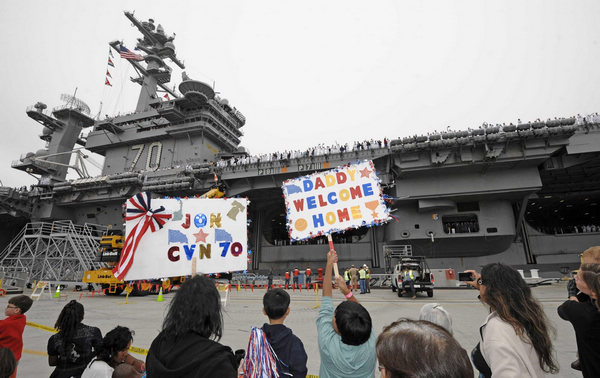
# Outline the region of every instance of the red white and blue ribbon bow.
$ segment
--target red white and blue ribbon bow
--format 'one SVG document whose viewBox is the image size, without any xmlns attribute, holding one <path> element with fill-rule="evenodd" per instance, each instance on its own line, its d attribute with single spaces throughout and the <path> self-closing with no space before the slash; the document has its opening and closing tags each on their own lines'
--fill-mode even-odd
<svg viewBox="0 0 600 378">
<path fill-rule="evenodd" d="M 140 241 L 148 229 L 154 232 L 162 228 L 165 223 L 172 217 L 172 214 L 166 212 L 163 206 L 154 210 L 151 207 L 151 199 L 149 191 L 137 194 L 128 200 L 125 221 L 133 221 L 137 220 L 137 222 L 130 232 L 127 234 L 121 254 L 119 262 L 113 270 L 114 276 L 118 279 L 123 279 L 132 265 L 137 248 Z"/>
</svg>

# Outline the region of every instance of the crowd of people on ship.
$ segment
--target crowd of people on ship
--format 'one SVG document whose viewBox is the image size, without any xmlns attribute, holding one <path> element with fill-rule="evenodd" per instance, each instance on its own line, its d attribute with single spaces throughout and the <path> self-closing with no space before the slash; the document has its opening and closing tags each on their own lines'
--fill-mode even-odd
<svg viewBox="0 0 600 378">
<path fill-rule="evenodd" d="M 329 250 L 322 285 L 322 302 L 316 320 L 316 325 L 320 360 L 319 377 L 375 377 L 376 368 L 382 377 L 473 377 L 473 365 L 482 377 L 539 377 L 560 372 L 552 339 L 554 332 L 542 306 L 520 274 L 510 266 L 499 263 L 486 264 L 480 272 L 469 270 L 471 280 L 467 283 L 479 291 L 479 299 L 490 311 L 479 330 L 479 340 L 470 355 L 454 336 L 451 314 L 436 303 L 423 305 L 418 319 L 401 318 L 384 327 L 378 336 L 373 328 L 372 316 L 354 295 L 357 280 L 361 281 L 361 294 L 371 290 L 363 284 L 368 276 L 368 267 L 351 267 L 332 281 L 333 266 L 338 262 L 336 251 Z M 49 338 L 47 348 L 49 365 L 56 367 L 50 377 L 110 378 L 115 377 L 237 377 L 306 376 L 308 356 L 303 341 L 283 324 L 290 313 L 290 296 L 286 290 L 270 286 L 264 295 L 262 311 L 268 321 L 261 327 L 252 327 L 247 350 L 234 350 L 219 343 L 224 331 L 221 299 L 213 280 L 203 275 L 194 275 L 183 283 L 170 303 L 160 330 L 152 342 L 145 361 L 132 357 L 129 353 L 134 335 L 133 330 L 118 325 L 103 336 L 98 328 L 83 323 L 84 309 L 82 304 L 74 300 L 64 306 L 55 324 L 58 332 Z M 579 357 L 570 367 L 582 371 L 584 377 L 600 377 L 600 247 L 592 247 L 581 253 L 581 267 L 568 285 L 568 299 L 557 308 L 558 315 L 574 327 Z M 0 377 L 15 377 L 23 347 L 23 332 L 26 322 L 25 314 L 33 304 L 31 297 L 19 295 L 11 297 L 5 310 L 6 319 L 0 321 Z M 335 287 L 345 299 L 335 307 L 332 294 Z"/>
<path fill-rule="evenodd" d="M 303 240 L 299 240 L 295 241 L 288 238 L 273 238 L 273 244 L 277 246 L 298 245 L 320 245 L 328 243 L 327 238 L 324 236 Z M 353 243 L 359 241 L 360 237 L 359 235 L 332 234 L 332 239 L 335 244 L 342 244 Z"/>
<path fill-rule="evenodd" d="M 372 139 L 350 143 L 327 145 L 323 143 L 305 150 L 300 149 L 279 151 L 257 155 L 236 156 L 226 159 L 219 160 L 213 163 L 216 167 L 221 168 L 236 166 L 242 166 L 250 164 L 257 164 L 263 162 L 288 162 L 293 159 L 297 159 L 320 156 L 329 156 L 333 154 L 385 148 L 386 149 L 390 147 L 390 140 L 386 137 L 382 139 Z M 420 136 L 425 138 L 424 141 L 430 141 L 432 136 L 439 135 L 439 139 L 446 139 L 449 134 L 454 139 L 453 133 L 457 131 L 448 126 L 445 130 L 441 131 L 435 130 Z M 586 116 L 576 115 L 576 125 L 581 125 L 593 123 L 600 123 L 600 116 L 597 112 Z M 506 126 L 516 126 L 512 123 L 497 123 L 495 124 L 484 122 L 478 128 L 480 129 L 497 128 L 497 132 L 504 133 Z M 524 124 L 519 118 L 516 123 L 517 126 Z M 539 118 L 531 123 L 542 122 Z M 473 131 L 473 128 L 468 128 L 469 133 Z M 413 139 L 419 136 L 413 135 Z M 560 120 L 555 117 L 554 120 Z"/>
<path fill-rule="evenodd" d="M 535 228 L 540 231 L 547 234 L 572 234 L 593 233 L 600 232 L 600 225 L 594 224 L 581 224 L 577 225 L 570 225 L 548 226 L 539 226 Z"/>
<path fill-rule="evenodd" d="M 343 153 L 349 151 L 357 151 L 388 148 L 389 140 L 385 138 L 382 140 L 369 139 L 361 142 L 355 141 L 351 147 L 348 143 L 342 144 L 337 143 L 329 146 L 322 143 L 314 147 L 311 147 L 305 150 L 288 150 L 258 155 L 233 157 L 229 159 L 220 160 L 215 163 L 217 167 L 222 167 L 242 165 L 253 164 L 264 162 L 282 161 L 319 156 L 327 156 L 338 153 Z"/>
<path fill-rule="evenodd" d="M 388 148 L 390 145 L 390 141 L 387 137 L 383 139 L 374 139 L 366 140 L 361 142 L 357 141 L 350 145 L 348 143 L 342 144 L 337 143 L 329 146 L 322 144 L 303 150 L 288 150 L 258 155 L 246 156 L 235 156 L 229 159 L 223 159 L 216 162 L 215 165 L 220 168 L 243 165 L 254 164 L 263 162 L 286 161 L 308 157 L 323 156 L 329 156 L 336 153 L 341 153 L 375 149 Z M 436 135 L 436 139 L 456 138 L 455 131 L 449 125 L 445 130 L 441 131 L 435 130 L 420 137 L 425 137 L 424 142 L 433 140 L 432 136 Z M 510 123 L 495 124 L 484 122 L 477 128 L 482 129 L 496 128 L 495 132 L 504 133 L 508 127 L 524 125 L 525 123 L 518 119 L 516 124 Z M 596 124 L 600 123 L 600 116 L 597 112 L 586 116 L 582 116 L 578 114 L 575 117 L 575 125 Z M 540 123 L 545 122 L 538 118 L 535 121 L 526 123 Z M 473 128 L 468 128 L 468 132 L 472 132 Z M 554 121 L 563 120 L 555 117 Z M 549 117 L 546 122 L 553 121 Z M 419 136 L 414 135 L 414 140 Z"/>
<path fill-rule="evenodd" d="M 576 119 L 576 124 L 578 125 L 591 124 L 599 124 L 600 122 L 600 114 L 597 112 L 584 116 L 579 115 L 581 114 L 577 114 Z"/>
<path fill-rule="evenodd" d="M 390 140 L 386 137 L 382 139 L 372 139 L 350 143 L 327 145 L 322 143 L 316 146 L 308 148 L 305 150 L 287 150 L 257 155 L 245 155 L 236 156 L 226 159 L 222 159 L 210 163 L 219 168 L 257 164 L 263 162 L 279 162 L 285 165 L 289 164 L 289 160 L 320 156 L 329 156 L 333 154 L 377 149 L 386 149 L 390 147 Z M 431 137 L 435 135 L 437 139 L 456 138 L 455 132 L 460 130 L 453 130 L 450 125 L 445 130 L 441 131 L 435 130 L 419 137 L 424 137 L 424 142 L 431 141 Z M 596 124 L 600 124 L 600 114 L 596 112 L 585 116 L 578 114 L 574 117 L 576 125 Z M 504 133 L 507 126 L 516 126 L 512 123 L 497 123 L 495 124 L 484 122 L 477 128 L 482 129 L 495 128 L 500 133 Z M 26 191 L 26 187 L 22 187 L 17 190 L 21 193 Z M 524 124 L 519 118 L 516 123 L 517 126 Z M 172 169 L 173 167 L 158 168 L 158 170 L 165 170 Z M 38 190 L 37 187 L 32 185 L 29 191 Z M 543 122 L 539 118 L 530 123 Z M 410 139 L 414 140 L 420 136 L 415 135 Z M 473 128 L 467 128 L 468 132 L 472 132 Z M 558 118 L 555 117 L 554 120 L 562 120 Z M 545 122 L 552 121 L 550 118 Z"/>
</svg>

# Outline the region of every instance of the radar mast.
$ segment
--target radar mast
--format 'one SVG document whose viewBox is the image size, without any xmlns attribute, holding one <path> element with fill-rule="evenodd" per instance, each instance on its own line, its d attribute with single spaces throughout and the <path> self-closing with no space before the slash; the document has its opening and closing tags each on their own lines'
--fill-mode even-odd
<svg viewBox="0 0 600 378">
<path fill-rule="evenodd" d="M 173 42 L 175 35 L 167 36 L 161 25 L 155 26 L 153 18 L 146 21 L 140 21 L 130 12 L 125 11 L 124 14 L 142 34 L 144 38 L 138 38 L 136 47 L 145 53 L 145 56 L 139 55 L 139 58 L 127 58 L 128 62 L 133 66 L 140 77 L 131 80 L 141 85 L 141 88 L 136 108 L 136 112 L 143 112 L 149 110 L 151 103 L 158 101 L 157 86 L 175 98 L 179 97 L 173 91 L 165 85 L 170 82 L 172 69 L 166 64 L 165 59 L 169 59 L 178 66 L 183 69 L 185 68 L 184 64 L 177 59 Z M 113 41 L 109 45 L 119 53 L 125 48 L 120 41 Z M 145 61 L 146 67 L 142 66 L 141 61 Z M 137 55 L 132 52 L 131 55 Z"/>
</svg>

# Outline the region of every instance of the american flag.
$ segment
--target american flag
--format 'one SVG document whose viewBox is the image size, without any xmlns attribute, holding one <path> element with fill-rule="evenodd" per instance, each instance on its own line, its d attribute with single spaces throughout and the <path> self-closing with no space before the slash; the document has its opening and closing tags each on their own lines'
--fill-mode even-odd
<svg viewBox="0 0 600 378">
<path fill-rule="evenodd" d="M 120 54 L 121 58 L 139 61 L 145 60 L 144 59 L 140 54 L 136 54 L 132 52 L 122 45 L 120 45 Z"/>
</svg>

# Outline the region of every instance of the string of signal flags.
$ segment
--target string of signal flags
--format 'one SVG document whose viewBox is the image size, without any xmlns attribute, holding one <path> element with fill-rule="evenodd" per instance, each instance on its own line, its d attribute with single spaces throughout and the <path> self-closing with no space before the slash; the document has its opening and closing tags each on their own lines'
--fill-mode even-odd
<svg viewBox="0 0 600 378">
<path fill-rule="evenodd" d="M 119 47 L 120 53 L 120 57 L 123 59 L 138 61 L 143 61 L 145 58 L 141 55 L 133 52 L 128 49 L 122 44 Z M 110 83 L 109 77 L 112 81 L 112 76 L 110 71 L 110 67 L 116 68 L 113 61 L 114 57 L 111 47 L 109 47 L 108 55 L 107 68 L 105 76 L 105 85 L 113 87 L 111 81 Z"/>
</svg>

